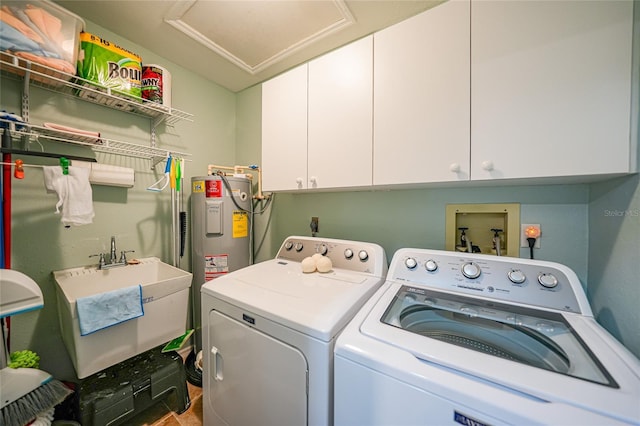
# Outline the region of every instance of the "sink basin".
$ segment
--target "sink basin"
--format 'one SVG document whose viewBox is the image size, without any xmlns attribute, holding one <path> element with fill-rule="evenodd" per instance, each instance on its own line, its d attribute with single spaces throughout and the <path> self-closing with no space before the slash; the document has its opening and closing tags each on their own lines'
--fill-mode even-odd
<svg viewBox="0 0 640 426">
<path fill-rule="evenodd" d="M 60 325 L 64 342 L 79 378 L 81 379 L 159 345 L 167 342 L 183 334 L 188 324 L 189 289 L 193 275 L 163 262 L 155 257 L 139 259 L 140 263 L 109 269 L 100 270 L 95 266 L 73 268 L 54 272 Z M 144 316 L 120 323 L 81 337 L 76 304 L 77 299 L 108 292 L 141 284 Z"/>
</svg>

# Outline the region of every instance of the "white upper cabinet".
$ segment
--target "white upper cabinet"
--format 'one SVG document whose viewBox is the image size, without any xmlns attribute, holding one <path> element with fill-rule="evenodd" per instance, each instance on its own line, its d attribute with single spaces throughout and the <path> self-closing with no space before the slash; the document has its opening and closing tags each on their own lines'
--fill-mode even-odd
<svg viewBox="0 0 640 426">
<path fill-rule="evenodd" d="M 320 57 L 266 82 L 262 85 L 262 153 L 263 187 L 264 191 L 282 191 L 370 186 L 372 182 L 372 92 L 373 58 L 372 35 Z"/>
<path fill-rule="evenodd" d="M 471 180 L 617 174 L 634 171 L 634 143 L 630 138 L 632 126 L 632 82 L 636 86 L 638 77 L 632 66 L 633 1 L 479 1 L 473 0 L 471 17 Z"/>
<path fill-rule="evenodd" d="M 470 124 L 470 2 L 456 0 L 447 2 L 375 34 L 374 41 L 374 119 L 373 185 L 385 185 L 469 180 Z"/>
<path fill-rule="evenodd" d="M 338 188 L 368 186 L 372 185 L 372 119 L 373 97 L 373 36 L 368 36 L 309 62 L 308 123 L 308 188 Z"/>
<path fill-rule="evenodd" d="M 307 189 L 307 63 L 265 82 L 262 86 L 262 160 L 263 190 L 270 191 Z"/>
<path fill-rule="evenodd" d="M 637 168 L 638 91 L 640 87 L 640 60 L 634 59 L 634 41 L 640 47 L 640 31 L 634 32 L 634 7 L 640 4 L 629 0 L 586 1 L 492 0 L 450 0 L 416 16 L 322 56 L 263 84 L 263 160 L 264 190 L 347 189 L 475 180 L 526 179 L 537 183 L 541 178 L 594 179 L 635 172 Z"/>
</svg>

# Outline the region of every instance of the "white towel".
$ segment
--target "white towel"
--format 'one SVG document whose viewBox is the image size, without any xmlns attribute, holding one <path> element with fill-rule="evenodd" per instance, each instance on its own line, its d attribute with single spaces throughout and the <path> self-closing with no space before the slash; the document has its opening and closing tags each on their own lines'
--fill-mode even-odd
<svg viewBox="0 0 640 426">
<path fill-rule="evenodd" d="M 92 191 L 89 179 L 90 170 L 85 168 L 68 166 L 68 175 L 64 175 L 60 166 L 43 166 L 45 186 L 48 192 L 55 192 L 58 196 L 58 201 L 56 205 L 56 213 L 60 214 L 60 208 L 62 205 L 62 213 L 61 222 L 67 227 L 74 225 L 78 226 L 92 223 L 93 216 L 95 216 L 92 201 Z"/>
<path fill-rule="evenodd" d="M 144 315 L 142 300 L 142 290 L 141 285 L 137 285 L 76 299 L 76 304 L 80 331 L 82 336 L 95 332 Z"/>
</svg>

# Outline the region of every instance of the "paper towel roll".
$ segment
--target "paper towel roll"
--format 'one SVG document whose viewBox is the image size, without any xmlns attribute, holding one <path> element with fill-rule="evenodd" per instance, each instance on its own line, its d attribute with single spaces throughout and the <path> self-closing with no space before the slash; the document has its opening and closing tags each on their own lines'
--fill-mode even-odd
<svg viewBox="0 0 640 426">
<path fill-rule="evenodd" d="M 90 170 L 89 180 L 91 184 L 98 185 L 124 187 L 134 187 L 135 176 L 134 169 L 130 168 L 80 161 L 72 161 L 72 166 L 89 168 Z"/>
<path fill-rule="evenodd" d="M 170 72 L 165 68 L 159 65 L 153 64 L 144 64 L 142 68 L 142 98 L 148 100 L 156 102 L 169 109 L 171 108 L 171 92 L 172 88 Z"/>
</svg>

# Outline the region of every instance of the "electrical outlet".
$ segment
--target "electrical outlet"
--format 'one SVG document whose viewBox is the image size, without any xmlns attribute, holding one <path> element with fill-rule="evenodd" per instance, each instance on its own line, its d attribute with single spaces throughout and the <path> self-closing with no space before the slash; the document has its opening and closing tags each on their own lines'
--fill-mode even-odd
<svg viewBox="0 0 640 426">
<path fill-rule="evenodd" d="M 538 236 L 534 245 L 534 248 L 540 248 L 541 228 L 540 224 L 521 224 L 520 246 L 524 248 L 528 248 L 529 244 L 527 240 L 528 236 L 527 233 L 527 229 L 531 228 L 533 230 L 537 230 Z"/>
</svg>

